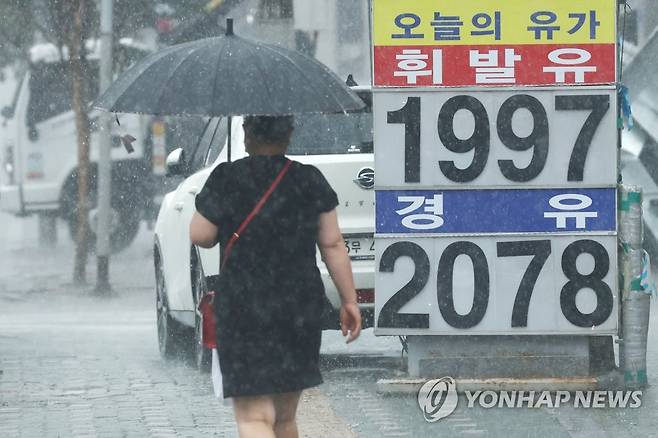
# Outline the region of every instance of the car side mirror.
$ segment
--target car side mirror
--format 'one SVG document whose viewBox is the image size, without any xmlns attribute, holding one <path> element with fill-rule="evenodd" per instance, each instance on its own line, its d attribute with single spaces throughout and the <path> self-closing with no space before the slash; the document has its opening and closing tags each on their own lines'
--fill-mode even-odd
<svg viewBox="0 0 658 438">
<path fill-rule="evenodd" d="M 28 125 L 28 139 L 32 142 L 36 142 L 39 138 L 39 132 L 35 125 L 33 123 L 32 125 Z"/>
<path fill-rule="evenodd" d="M 183 148 L 177 148 L 168 155 L 166 159 L 166 176 L 176 176 L 183 175 L 186 167 L 185 162 L 185 156 Z"/>
</svg>

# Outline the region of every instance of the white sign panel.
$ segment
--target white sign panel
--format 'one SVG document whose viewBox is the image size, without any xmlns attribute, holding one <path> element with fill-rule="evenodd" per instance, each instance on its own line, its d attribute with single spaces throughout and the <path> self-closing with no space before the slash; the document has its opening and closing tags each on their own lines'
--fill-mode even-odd
<svg viewBox="0 0 658 438">
<path fill-rule="evenodd" d="M 375 333 L 379 335 L 482 334 L 616 334 L 618 317 L 617 258 L 617 236 L 501 236 L 484 237 L 406 238 L 392 238 L 378 239 L 376 247 L 377 270 L 376 281 Z"/>
<path fill-rule="evenodd" d="M 375 165 L 377 170 L 376 188 L 411 189 L 419 188 L 512 187 L 613 187 L 617 184 L 616 92 L 613 87 L 576 87 L 567 89 L 515 89 L 428 91 L 390 90 L 374 92 Z"/>
</svg>

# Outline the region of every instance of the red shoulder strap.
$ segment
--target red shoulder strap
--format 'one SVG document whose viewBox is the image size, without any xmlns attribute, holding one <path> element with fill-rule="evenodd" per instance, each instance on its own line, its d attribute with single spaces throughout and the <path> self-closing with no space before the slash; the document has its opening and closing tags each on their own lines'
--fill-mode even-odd
<svg viewBox="0 0 658 438">
<path fill-rule="evenodd" d="M 248 225 L 260 211 L 281 181 L 291 166 L 292 161 L 288 159 L 286 163 L 270 186 L 258 202 L 254 208 L 245 219 L 238 228 L 236 232 L 233 233 L 223 252 L 222 261 L 220 271 L 223 269 L 228 259 L 234 245 Z"/>
</svg>

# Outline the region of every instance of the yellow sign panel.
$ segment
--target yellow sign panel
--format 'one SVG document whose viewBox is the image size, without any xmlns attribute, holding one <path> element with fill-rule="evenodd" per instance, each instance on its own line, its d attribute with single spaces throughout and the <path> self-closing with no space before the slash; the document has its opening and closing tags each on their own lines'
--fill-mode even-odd
<svg viewBox="0 0 658 438">
<path fill-rule="evenodd" d="M 373 0 L 374 46 L 505 45 L 538 44 L 614 44 L 616 32 L 616 0 L 466 0 L 458 1 L 416 0 Z"/>
</svg>

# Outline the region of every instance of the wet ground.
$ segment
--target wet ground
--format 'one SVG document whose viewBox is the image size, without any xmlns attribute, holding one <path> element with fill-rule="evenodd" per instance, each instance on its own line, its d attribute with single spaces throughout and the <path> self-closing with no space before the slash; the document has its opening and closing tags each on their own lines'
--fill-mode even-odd
<svg viewBox="0 0 658 438">
<path fill-rule="evenodd" d="M 70 284 L 73 249 L 62 225 L 59 242 L 55 248 L 45 249 L 38 246 L 36 218 L 18 219 L 0 213 L 0 437 L 77 437 L 236 436 L 230 407 L 213 398 L 209 375 L 200 373 L 186 360 L 162 361 L 157 348 L 150 232 L 144 227 L 133 246 L 112 259 L 111 276 L 116 295 L 106 299 L 93 295 L 94 263 L 90 263 L 88 288 Z M 529 436 L 582 437 L 597 436 L 658 436 L 657 394 L 658 348 L 650 345 L 648 370 L 651 387 L 645 391 L 641 409 L 577 409 L 570 407 L 531 409 L 468 409 L 462 397 L 455 413 L 437 423 L 425 423 L 414 396 L 386 396 L 376 392 L 377 379 L 399 376 L 403 368 L 397 338 L 374 338 L 368 329 L 357 343 L 346 346 L 337 332 L 326 331 L 323 338 L 323 385 L 306 393 L 300 409 L 300 427 L 303 437 L 324 437 Z M 656 332 L 657 309 L 653 313 L 651 335 Z"/>
</svg>

